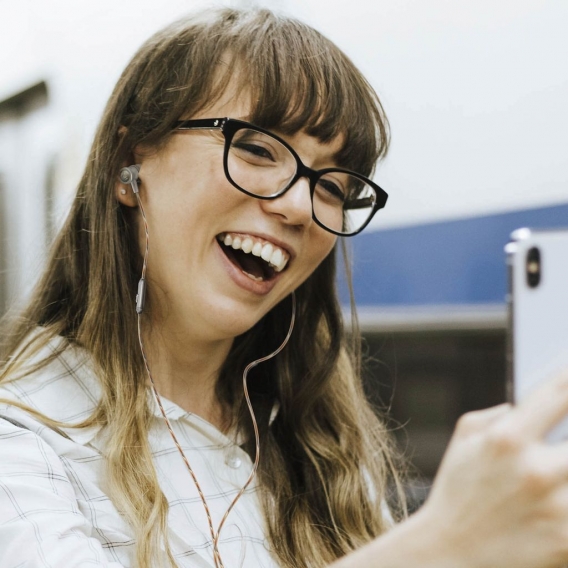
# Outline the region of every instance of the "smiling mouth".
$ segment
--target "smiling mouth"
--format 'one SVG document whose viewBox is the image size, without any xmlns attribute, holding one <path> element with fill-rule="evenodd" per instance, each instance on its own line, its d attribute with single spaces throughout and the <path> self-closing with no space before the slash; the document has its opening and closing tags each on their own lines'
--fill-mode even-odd
<svg viewBox="0 0 568 568">
<path fill-rule="evenodd" d="M 287 252 L 273 244 L 253 236 L 234 233 L 221 233 L 216 237 L 223 251 L 232 264 L 248 277 L 257 282 L 273 280 L 277 275 L 285 269 L 290 258 Z"/>
</svg>

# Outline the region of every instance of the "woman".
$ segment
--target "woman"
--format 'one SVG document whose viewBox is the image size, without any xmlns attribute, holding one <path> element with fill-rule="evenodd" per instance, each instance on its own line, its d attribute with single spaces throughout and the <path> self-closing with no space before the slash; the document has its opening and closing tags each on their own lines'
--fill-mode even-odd
<svg viewBox="0 0 568 568">
<path fill-rule="evenodd" d="M 398 473 L 387 433 L 366 402 L 358 378 L 358 353 L 345 342 L 334 286 L 336 236 L 357 233 L 386 201 L 384 191 L 367 179 L 388 145 L 387 123 L 376 95 L 352 64 L 334 45 L 307 26 L 260 11 L 219 10 L 183 20 L 155 35 L 141 48 L 123 74 L 107 106 L 70 215 L 55 243 L 45 272 L 25 313 L 11 326 L 2 373 L 0 511 L 0 566 L 247 566 L 320 567 L 338 561 L 337 567 L 555 566 L 568 561 L 566 488 L 567 459 L 539 442 L 546 429 L 568 409 L 568 381 L 554 383 L 559 396 L 542 393 L 514 411 L 504 407 L 467 417 L 460 427 L 427 505 L 416 515 L 391 530 L 387 488 L 397 486 Z M 527 465 L 531 450 L 550 462 L 543 472 Z"/>
</svg>

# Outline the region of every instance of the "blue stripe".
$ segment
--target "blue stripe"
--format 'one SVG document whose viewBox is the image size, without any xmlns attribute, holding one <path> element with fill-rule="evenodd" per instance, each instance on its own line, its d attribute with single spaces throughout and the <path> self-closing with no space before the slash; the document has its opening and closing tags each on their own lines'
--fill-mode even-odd
<svg viewBox="0 0 568 568">
<path fill-rule="evenodd" d="M 353 277 L 356 302 L 360 305 L 412 305 L 501 303 L 505 302 L 506 286 L 505 258 L 503 250 L 512 231 L 521 227 L 541 228 L 568 227 L 568 203 L 555 206 L 531 209 L 466 219 L 449 221 L 367 233 L 351 238 L 348 244 L 352 251 L 354 260 Z M 348 304 L 348 294 L 343 271 L 339 269 L 339 287 L 342 303 Z"/>
</svg>

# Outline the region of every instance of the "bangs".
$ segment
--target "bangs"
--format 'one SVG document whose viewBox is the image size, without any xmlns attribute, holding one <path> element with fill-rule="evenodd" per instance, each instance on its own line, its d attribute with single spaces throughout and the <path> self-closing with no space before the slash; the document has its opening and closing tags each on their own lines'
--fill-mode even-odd
<svg viewBox="0 0 568 568">
<path fill-rule="evenodd" d="M 267 26 L 254 34 L 237 36 L 239 45 L 231 46 L 232 58 L 223 82 L 236 84 L 237 93 L 247 92 L 251 100 L 250 121 L 258 126 L 279 131 L 289 135 L 302 131 L 326 144 L 340 136 L 344 142 L 335 157 L 337 165 L 370 176 L 378 159 L 386 154 L 388 147 L 388 122 L 376 93 L 350 60 L 333 44 L 314 30 L 295 20 L 267 21 Z"/>
<path fill-rule="evenodd" d="M 336 165 L 370 176 L 378 159 L 386 154 L 389 140 L 388 123 L 380 102 L 374 90 L 345 54 L 326 38 L 310 27 L 292 18 L 280 17 L 267 10 L 236 11 L 228 9 L 207 10 L 197 17 L 181 20 L 158 33 L 145 44 L 135 58 L 136 64 L 122 79 L 130 85 L 119 84 L 119 92 L 131 90 L 127 111 L 120 124 L 128 126 L 128 140 L 124 141 L 126 151 L 140 143 L 158 147 L 170 137 L 177 120 L 189 117 L 215 103 L 229 90 L 233 96 L 246 96 L 251 102 L 249 120 L 258 126 L 288 134 L 302 131 L 326 144 L 341 136 L 342 146 L 335 156 Z"/>
</svg>

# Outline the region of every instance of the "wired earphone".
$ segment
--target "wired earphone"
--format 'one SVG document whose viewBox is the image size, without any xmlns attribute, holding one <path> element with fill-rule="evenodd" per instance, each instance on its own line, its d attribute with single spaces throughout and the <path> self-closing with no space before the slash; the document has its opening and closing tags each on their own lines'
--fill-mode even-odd
<svg viewBox="0 0 568 568">
<path fill-rule="evenodd" d="M 141 166 L 136 164 L 121 169 L 119 175 L 120 182 L 126 185 L 130 185 L 135 196 L 144 222 L 145 238 L 145 247 L 141 277 L 138 284 L 135 307 L 137 315 L 138 339 L 145 367 L 154 397 L 167 426 L 169 433 L 189 472 L 195 485 L 205 510 L 212 539 L 213 555 L 216 568 L 225 568 L 218 546 L 221 531 L 230 513 L 255 477 L 260 458 L 260 442 L 258 426 L 248 391 L 247 380 L 249 371 L 261 363 L 273 358 L 283 350 L 290 338 L 294 327 L 296 315 L 296 296 L 292 292 L 292 313 L 289 328 L 283 341 L 279 347 L 268 355 L 255 360 L 248 364 L 243 372 L 243 389 L 245 398 L 252 421 L 255 437 L 255 458 L 251 472 L 248 479 L 230 504 L 218 526 L 215 531 L 211 514 L 206 499 L 195 474 L 176 436 L 168 419 L 151 373 L 150 366 L 145 352 L 141 329 L 141 316 L 144 310 L 146 298 L 146 274 L 149 250 L 149 233 L 147 220 L 139 193 L 139 174 Z"/>
</svg>

